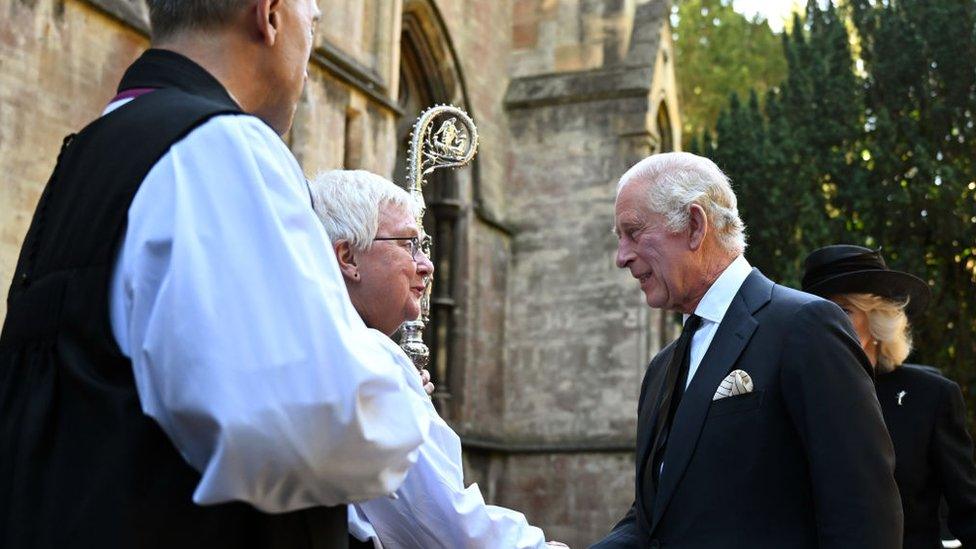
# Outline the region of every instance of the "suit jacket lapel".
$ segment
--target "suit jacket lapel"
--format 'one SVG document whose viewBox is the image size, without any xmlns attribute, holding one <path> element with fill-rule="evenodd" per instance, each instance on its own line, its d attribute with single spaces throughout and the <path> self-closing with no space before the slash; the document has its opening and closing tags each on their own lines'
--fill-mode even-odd
<svg viewBox="0 0 976 549">
<path fill-rule="evenodd" d="M 758 322 L 751 315 L 769 300 L 773 284 L 755 269 L 745 281 L 726 312 L 693 378 L 684 395 L 674 418 L 663 461 L 664 469 L 653 507 L 652 532 L 661 518 L 693 454 L 715 391 L 726 375 L 730 372 L 758 326 Z"/>
</svg>

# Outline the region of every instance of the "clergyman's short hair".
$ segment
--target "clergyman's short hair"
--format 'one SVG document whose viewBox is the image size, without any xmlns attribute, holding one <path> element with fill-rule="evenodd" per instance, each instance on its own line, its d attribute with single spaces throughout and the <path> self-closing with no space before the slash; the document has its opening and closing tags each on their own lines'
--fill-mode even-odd
<svg viewBox="0 0 976 549">
<path fill-rule="evenodd" d="M 715 231 L 719 243 L 728 251 L 739 254 L 743 253 L 746 247 L 745 227 L 737 209 L 737 200 L 728 178 L 715 163 L 707 158 L 684 152 L 674 152 L 653 155 L 642 160 L 629 169 L 618 181 L 617 196 L 625 186 L 633 182 L 647 183 L 646 192 L 650 211 L 663 215 L 668 229 L 673 232 L 684 231 L 688 227 L 691 204 L 698 204 L 705 212 L 709 223 Z"/>
<path fill-rule="evenodd" d="M 171 36 L 182 31 L 194 29 L 198 30 L 212 28 L 224 23 L 230 19 L 240 10 L 249 4 L 249 0 L 147 0 L 153 40 L 157 40 Z"/>
<path fill-rule="evenodd" d="M 314 211 L 324 226 L 331 241 L 347 240 L 354 251 L 361 252 L 369 249 L 377 233 L 380 207 L 390 205 L 416 216 L 419 205 L 406 190 L 380 176 L 364 170 L 333 170 L 319 173 L 310 184 Z"/>
</svg>

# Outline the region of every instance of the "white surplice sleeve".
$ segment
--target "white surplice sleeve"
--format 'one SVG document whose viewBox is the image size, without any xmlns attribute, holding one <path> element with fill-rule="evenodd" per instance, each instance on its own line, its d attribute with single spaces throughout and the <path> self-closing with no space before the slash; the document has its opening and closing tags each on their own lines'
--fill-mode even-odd
<svg viewBox="0 0 976 549">
<path fill-rule="evenodd" d="M 351 305 L 328 238 L 312 210 L 302 170 L 279 137 L 259 120 L 245 116 L 220 116 L 209 121 L 172 147 L 150 171 L 129 208 L 127 229 L 117 257 L 110 292 L 112 330 L 123 352 L 131 358 L 142 410 L 158 422 L 187 461 L 203 474 L 192 498 L 200 505 L 242 500 L 270 513 L 367 499 L 390 493 L 402 482 L 430 426 L 423 399 L 408 387 L 400 362 L 408 360 L 395 344 L 366 327 Z"/>
<path fill-rule="evenodd" d="M 417 464 L 410 470 L 404 483 L 396 492 L 396 498 L 379 498 L 353 505 L 350 511 L 350 532 L 376 534 L 384 549 L 545 549 L 545 537 L 542 530 L 530 525 L 522 513 L 505 508 L 486 504 L 477 484 L 464 488 L 460 438 L 437 413 L 429 399 L 425 404 L 431 420 L 429 438 L 421 447 Z M 418 377 L 409 381 L 414 393 L 424 394 Z"/>
</svg>

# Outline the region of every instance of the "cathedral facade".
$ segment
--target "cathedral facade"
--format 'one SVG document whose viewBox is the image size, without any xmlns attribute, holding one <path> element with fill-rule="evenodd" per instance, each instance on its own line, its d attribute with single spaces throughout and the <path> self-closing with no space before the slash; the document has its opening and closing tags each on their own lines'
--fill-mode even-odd
<svg viewBox="0 0 976 549">
<path fill-rule="evenodd" d="M 454 104 L 469 112 L 480 130 L 479 154 L 468 168 L 429 177 L 425 226 L 435 240 L 431 326 L 427 328 L 438 407 L 463 439 L 467 482 L 478 482 L 488 502 L 518 509 L 551 537 L 581 547 L 601 537 L 632 503 L 637 395 L 648 358 L 674 335 L 673 319 L 647 308 L 635 281 L 613 264 L 616 241 L 611 230 L 615 181 L 631 164 L 654 152 L 680 149 L 680 129 L 667 0 L 319 0 L 322 16 L 309 69 L 309 80 L 287 142 L 310 177 L 324 168 L 368 169 L 405 185 L 406 149 L 413 123 L 422 110 L 434 104 Z M 0 190 L 0 283 L 8 288 L 23 238 L 63 137 L 96 117 L 111 97 L 124 68 L 148 46 L 148 21 L 143 0 L 0 0 L 0 171 L 6 179 Z"/>
</svg>

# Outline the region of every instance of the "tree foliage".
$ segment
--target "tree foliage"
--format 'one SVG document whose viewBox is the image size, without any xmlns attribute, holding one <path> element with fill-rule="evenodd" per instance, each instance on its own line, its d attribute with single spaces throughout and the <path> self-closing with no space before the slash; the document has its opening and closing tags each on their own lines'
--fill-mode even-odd
<svg viewBox="0 0 976 549">
<path fill-rule="evenodd" d="M 756 18 L 751 20 L 732 9 L 731 0 L 677 0 L 672 9 L 672 23 L 681 109 L 684 128 L 686 135 L 699 135 L 706 128 L 714 125 L 719 112 L 726 104 L 730 93 L 746 94 L 752 87 L 762 94 L 780 83 L 786 75 L 786 62 L 779 46 L 779 41 L 764 20 Z"/>
<path fill-rule="evenodd" d="M 699 147 L 729 173 L 740 199 L 740 210 L 749 230 L 750 260 L 773 278 L 797 286 L 804 256 L 813 249 L 833 242 L 881 246 L 891 267 L 926 278 L 934 295 L 926 315 L 915 324 L 916 361 L 940 366 L 976 397 L 976 120 L 976 2 L 953 0 L 847 0 L 841 12 L 829 3 L 823 10 L 812 2 L 781 43 L 789 69 L 782 87 L 767 92 L 762 107 L 754 92 L 744 105 L 737 95 L 731 98 L 717 120 L 714 134 L 704 136 Z M 859 48 L 857 59 L 851 52 L 851 31 Z"/>
</svg>

